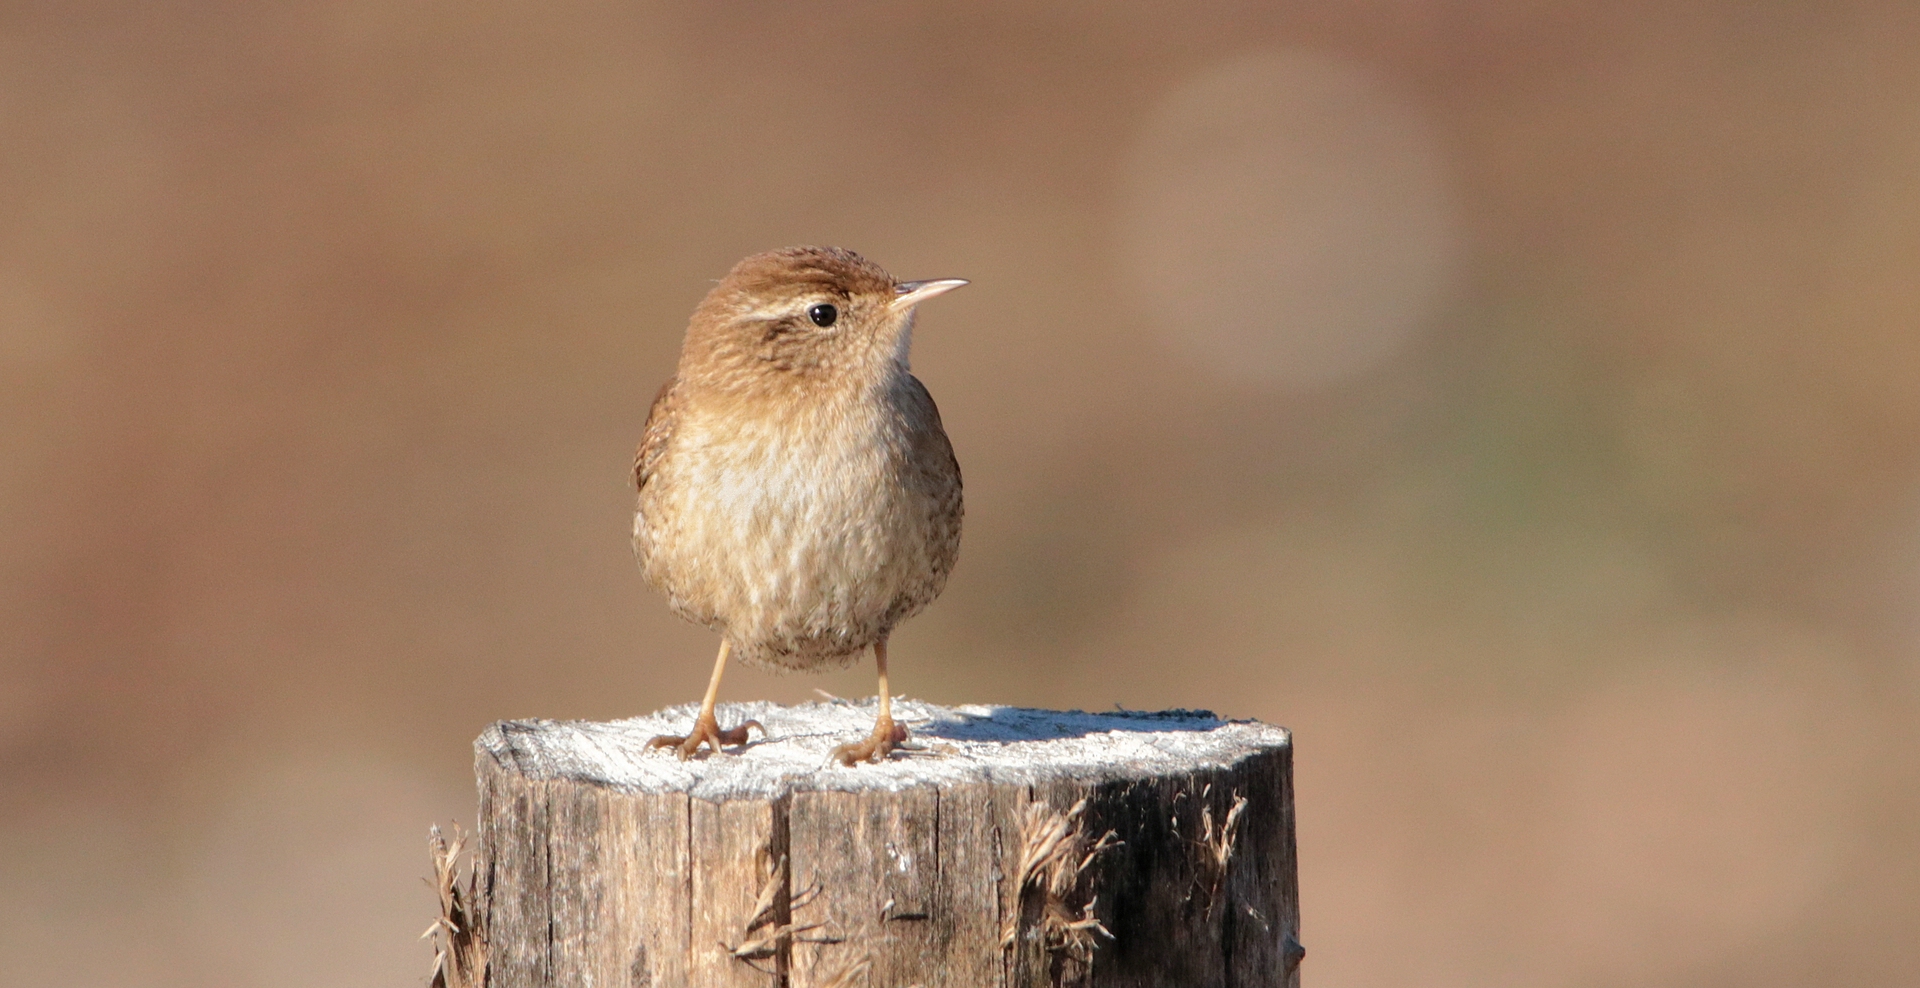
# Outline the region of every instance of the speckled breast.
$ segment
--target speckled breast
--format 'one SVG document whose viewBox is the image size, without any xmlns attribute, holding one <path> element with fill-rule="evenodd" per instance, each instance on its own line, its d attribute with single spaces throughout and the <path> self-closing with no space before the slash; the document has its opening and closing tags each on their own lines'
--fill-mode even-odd
<svg viewBox="0 0 1920 988">
<path fill-rule="evenodd" d="M 945 437 L 917 434 L 911 416 L 877 402 L 870 407 L 816 407 L 809 411 L 713 421 L 691 416 L 681 421 L 655 479 L 642 491 L 633 538 L 644 575 L 683 617 L 723 632 L 743 663 L 760 667 L 811 669 L 844 666 L 939 594 L 957 555 L 961 509 L 959 481 Z"/>
</svg>

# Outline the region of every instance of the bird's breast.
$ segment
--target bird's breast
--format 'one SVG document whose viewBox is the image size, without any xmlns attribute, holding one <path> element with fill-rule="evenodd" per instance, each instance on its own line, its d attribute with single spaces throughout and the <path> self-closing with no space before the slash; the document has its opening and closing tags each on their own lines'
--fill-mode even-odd
<svg viewBox="0 0 1920 988">
<path fill-rule="evenodd" d="M 938 508 L 915 480 L 912 439 L 885 407 L 868 410 L 825 407 L 761 416 L 689 417 L 680 423 L 665 461 L 642 494 L 634 533 L 644 572 L 685 617 L 725 630 L 746 662 L 810 667 L 851 658 L 899 619 L 902 599 L 944 582 L 934 515 Z"/>
</svg>

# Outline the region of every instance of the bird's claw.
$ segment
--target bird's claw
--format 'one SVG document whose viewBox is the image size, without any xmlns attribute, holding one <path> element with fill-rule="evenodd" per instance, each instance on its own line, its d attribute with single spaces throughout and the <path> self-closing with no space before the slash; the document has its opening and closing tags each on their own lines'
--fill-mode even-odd
<svg viewBox="0 0 1920 988">
<path fill-rule="evenodd" d="M 758 721 L 748 720 L 731 730 L 721 730 L 710 713 L 697 718 L 688 736 L 676 736 L 664 735 L 654 737 L 647 744 L 647 749 L 662 748 L 675 748 L 679 760 L 687 760 L 697 753 L 703 743 L 709 745 L 715 753 L 720 753 L 723 746 L 738 746 L 747 744 L 749 740 L 748 728 L 759 728 L 764 738 L 767 730 Z"/>
<path fill-rule="evenodd" d="M 835 748 L 833 755 L 845 766 L 852 766 L 865 761 L 878 761 L 885 758 L 908 738 L 908 729 L 903 725 L 898 724 L 888 716 L 877 719 L 872 733 L 863 741 L 846 743 Z"/>
</svg>

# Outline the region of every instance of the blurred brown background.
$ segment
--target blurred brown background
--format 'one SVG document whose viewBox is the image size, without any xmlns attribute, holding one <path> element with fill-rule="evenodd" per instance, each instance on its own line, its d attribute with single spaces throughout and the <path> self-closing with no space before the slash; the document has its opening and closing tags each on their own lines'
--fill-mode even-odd
<svg viewBox="0 0 1920 988">
<path fill-rule="evenodd" d="M 1296 729 L 1307 979 L 1312 985 L 1920 985 L 1920 11 L 1904 2 L 1096 4 L 402 4 L 346 0 L 289 4 L 7 4 L 0 33 L 0 972 L 15 986 L 411 985 L 427 972 L 426 824 L 472 817 L 469 739 L 496 717 L 612 718 L 698 698 L 715 639 L 677 621 L 639 579 L 628 552 L 630 452 L 695 301 L 739 255 L 792 242 L 849 245 L 903 276 L 974 279 L 922 313 L 914 366 L 939 400 L 969 483 L 967 543 L 945 599 L 896 637 L 896 684 L 913 697 L 1091 708 L 1199 706 Z M 730 674 L 727 699 L 870 694 L 870 665 L 827 677 Z"/>
</svg>

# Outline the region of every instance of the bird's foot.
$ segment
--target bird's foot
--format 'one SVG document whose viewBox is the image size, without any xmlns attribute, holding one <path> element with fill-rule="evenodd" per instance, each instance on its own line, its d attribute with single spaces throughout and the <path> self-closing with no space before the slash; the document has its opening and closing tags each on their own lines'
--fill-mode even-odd
<svg viewBox="0 0 1920 988">
<path fill-rule="evenodd" d="M 697 752 L 702 743 L 708 744 L 715 753 L 721 753 L 723 745 L 746 745 L 749 740 L 748 727 L 759 728 L 764 738 L 766 734 L 765 727 L 755 720 L 747 720 L 734 729 L 721 730 L 711 712 L 705 712 L 697 718 L 688 736 L 656 736 L 648 742 L 647 748 L 674 748 L 680 760 L 687 760 Z"/>
<path fill-rule="evenodd" d="M 877 761 L 885 758 L 908 738 L 907 727 L 896 723 L 890 716 L 882 716 L 877 719 L 871 735 L 863 741 L 844 744 L 836 748 L 832 754 L 845 766 L 851 766 L 864 761 Z"/>
</svg>

